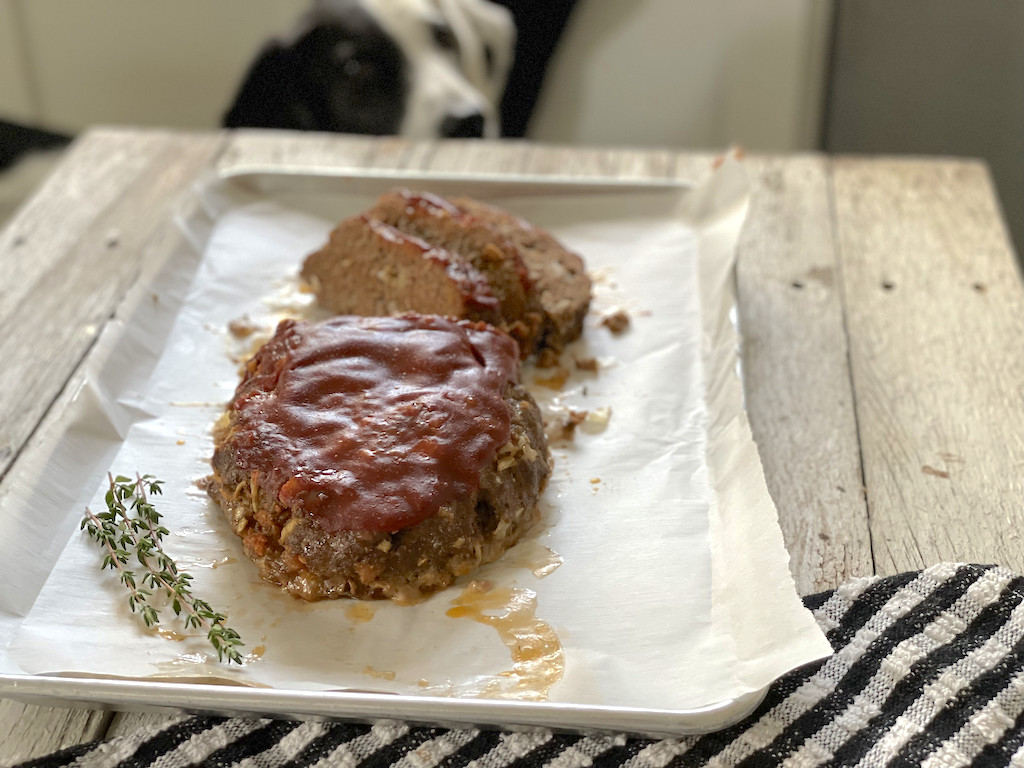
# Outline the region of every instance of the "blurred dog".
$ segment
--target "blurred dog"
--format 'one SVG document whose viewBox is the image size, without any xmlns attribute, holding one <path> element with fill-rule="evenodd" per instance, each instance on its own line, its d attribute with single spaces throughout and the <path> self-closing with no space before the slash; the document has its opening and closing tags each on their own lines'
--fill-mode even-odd
<svg viewBox="0 0 1024 768">
<path fill-rule="evenodd" d="M 498 106 L 513 59 L 515 29 L 510 12 L 489 0 L 317 0 L 288 36 L 267 44 L 252 64 L 224 121 L 225 127 L 259 127 L 387 135 L 396 134 L 414 138 L 499 136 Z"/>
</svg>

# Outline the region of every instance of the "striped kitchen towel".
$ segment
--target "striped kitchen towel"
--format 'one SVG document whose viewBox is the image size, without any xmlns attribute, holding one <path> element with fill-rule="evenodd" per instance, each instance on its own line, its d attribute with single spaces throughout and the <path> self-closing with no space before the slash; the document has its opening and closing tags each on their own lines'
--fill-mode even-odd
<svg viewBox="0 0 1024 768">
<path fill-rule="evenodd" d="M 836 590 L 804 599 L 835 649 L 834 656 L 790 673 L 771 686 L 763 703 L 746 720 L 721 732 L 688 738 L 658 740 L 615 735 L 581 737 L 541 731 L 518 733 L 383 725 L 376 726 L 201 716 L 184 718 L 158 729 L 76 747 L 22 765 L 29 766 L 299 766 L 344 766 L 348 768 L 532 768 L 732 766 L 995 766 L 1024 764 L 1024 577 L 993 566 L 942 564 L 920 571 L 892 577 L 856 579 Z"/>
</svg>

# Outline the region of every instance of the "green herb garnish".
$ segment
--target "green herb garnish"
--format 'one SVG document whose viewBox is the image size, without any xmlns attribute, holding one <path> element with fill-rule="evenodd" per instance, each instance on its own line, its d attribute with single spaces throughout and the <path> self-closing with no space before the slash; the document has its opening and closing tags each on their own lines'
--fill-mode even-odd
<svg viewBox="0 0 1024 768">
<path fill-rule="evenodd" d="M 161 481 L 150 475 L 137 476 L 134 481 L 124 476 L 113 477 L 108 474 L 109 488 L 105 496 L 107 511 L 95 515 L 87 508 L 80 528 L 108 551 L 101 568 L 115 570 L 129 593 L 128 604 L 132 612 L 139 612 L 147 627 L 159 626 L 159 612 L 150 602 L 153 592 L 165 594 L 176 616 L 184 613 L 185 627 L 206 630 L 208 639 L 217 652 L 218 660 L 242 664 L 243 659 L 238 650 L 243 644 L 237 632 L 225 625 L 227 615 L 213 611 L 208 603 L 192 595 L 190 587 L 192 576 L 179 570 L 174 560 L 162 550 L 162 538 L 170 532 L 159 523 L 161 516 L 148 500 L 148 495 L 162 495 Z M 134 572 L 126 568 L 133 555 L 145 570 L 139 583 Z"/>
</svg>

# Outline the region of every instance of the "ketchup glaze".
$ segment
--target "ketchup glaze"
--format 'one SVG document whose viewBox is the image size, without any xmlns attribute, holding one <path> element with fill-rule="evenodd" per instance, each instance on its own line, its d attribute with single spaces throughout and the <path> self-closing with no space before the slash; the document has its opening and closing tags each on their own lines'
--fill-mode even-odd
<svg viewBox="0 0 1024 768">
<path fill-rule="evenodd" d="M 340 317 L 317 323 L 283 320 L 273 337 L 252 359 L 228 409 L 234 416 L 230 441 L 237 467 L 258 473 L 261 489 L 288 508 L 307 510 L 329 533 L 342 530 L 397 531 L 416 524 L 479 487 L 479 475 L 511 436 L 511 412 L 504 398 L 506 385 L 518 379 L 518 348 L 513 338 L 485 324 L 410 313 L 396 317 Z"/>
</svg>

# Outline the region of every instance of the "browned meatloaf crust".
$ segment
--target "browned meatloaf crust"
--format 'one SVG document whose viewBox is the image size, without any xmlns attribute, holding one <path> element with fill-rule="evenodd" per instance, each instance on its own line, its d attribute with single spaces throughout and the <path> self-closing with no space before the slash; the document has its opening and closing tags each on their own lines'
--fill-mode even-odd
<svg viewBox="0 0 1024 768">
<path fill-rule="evenodd" d="M 591 282 L 581 257 L 565 248 L 549 233 L 506 211 L 466 197 L 457 197 L 451 201 L 455 206 L 489 223 L 498 232 L 506 237 L 519 249 L 545 317 L 541 346 L 557 350 L 579 337 L 591 297 Z"/>
<path fill-rule="evenodd" d="M 263 577 L 306 600 L 341 597 L 384 598 L 413 603 L 501 555 L 538 519 L 537 498 L 550 472 L 539 410 L 529 394 L 517 383 L 518 353 L 513 339 L 485 324 L 419 315 L 382 318 L 339 317 L 320 323 L 282 322 L 273 338 L 250 360 L 230 405 L 215 429 L 210 494 L 219 503 Z"/>
<path fill-rule="evenodd" d="M 561 246 L 551 235 L 506 212 L 463 197 L 454 201 L 427 193 L 397 190 L 384 194 L 370 210 L 339 225 L 324 248 L 308 257 L 301 273 L 313 286 L 321 303 L 333 311 L 364 314 L 361 296 L 390 312 L 401 311 L 434 312 L 490 322 L 516 337 L 524 355 L 544 349 L 559 350 L 580 335 L 591 296 L 591 285 L 580 257 Z M 469 302 L 458 312 L 435 307 L 453 307 L 446 297 L 461 290 L 450 265 L 460 265 L 461 271 L 484 283 L 497 307 L 488 306 L 486 312 Z M 400 232 L 406 240 L 393 236 L 364 247 L 367 238 L 359 230 L 386 224 L 389 232 Z M 420 259 L 444 260 L 449 270 L 416 266 L 407 242 L 422 244 Z"/>
<path fill-rule="evenodd" d="M 527 354 L 538 346 L 543 328 L 543 314 L 521 254 L 512 242 L 498 233 L 487 222 L 456 207 L 443 198 L 429 193 L 395 190 L 381 196 L 375 205 L 364 215 L 382 221 L 465 260 L 483 275 L 500 302 L 501 325 L 516 338 Z"/>
</svg>

